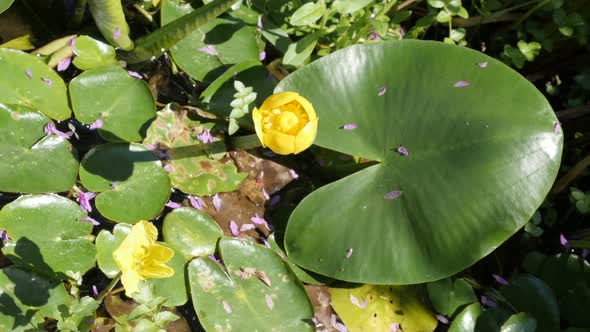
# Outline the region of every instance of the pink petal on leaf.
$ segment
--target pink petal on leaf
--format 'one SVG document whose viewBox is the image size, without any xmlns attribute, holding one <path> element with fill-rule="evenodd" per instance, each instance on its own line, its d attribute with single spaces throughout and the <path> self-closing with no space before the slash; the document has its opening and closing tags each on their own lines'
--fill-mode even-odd
<svg viewBox="0 0 590 332">
<path fill-rule="evenodd" d="M 561 129 L 561 123 L 558 121 L 556 121 L 553 126 L 554 132 L 555 134 L 559 134 L 559 133 Z"/>
<path fill-rule="evenodd" d="M 392 200 L 396 199 L 402 195 L 402 191 L 392 191 L 390 192 L 389 192 L 384 195 L 384 199 L 388 200 Z"/>
<path fill-rule="evenodd" d="M 143 76 L 140 74 L 134 71 L 130 71 L 129 69 L 128 74 L 131 78 L 132 77 L 139 79 L 143 79 Z"/>
<path fill-rule="evenodd" d="M 267 294 L 265 294 L 265 300 L 267 307 L 271 310 L 273 309 L 274 305 L 274 303 L 271 297 Z"/>
<path fill-rule="evenodd" d="M 119 28 L 117 27 L 116 27 L 113 32 L 113 39 L 117 42 L 120 37 L 121 33 Z"/>
<path fill-rule="evenodd" d="M 477 64 L 479 65 L 478 66 L 481 68 L 486 68 L 488 64 L 488 62 L 481 62 Z"/>
<path fill-rule="evenodd" d="M 384 85 L 383 87 L 380 87 L 378 94 L 378 96 L 382 96 L 386 93 L 387 89 Z"/>
<path fill-rule="evenodd" d="M 211 55 L 216 56 L 214 55 L 218 55 L 218 53 L 214 46 L 212 45 L 206 45 L 206 46 L 199 48 L 198 51 Z"/>
<path fill-rule="evenodd" d="M 409 154 L 407 149 L 403 146 L 399 146 L 397 149 L 397 151 L 400 155 L 404 156 L 408 156 Z"/>
<path fill-rule="evenodd" d="M 346 124 L 340 127 L 339 128 L 339 129 L 346 130 L 353 130 L 359 127 L 358 126 L 357 124 Z"/>
<path fill-rule="evenodd" d="M 466 81 L 459 81 L 455 83 L 454 82 L 454 87 L 459 88 L 463 87 L 467 87 L 471 85 L 472 84 Z"/>
<path fill-rule="evenodd" d="M 27 69 L 25 72 L 25 74 L 30 78 L 28 79 L 32 79 L 33 76 L 31 70 Z"/>
<path fill-rule="evenodd" d="M 67 58 L 60 61 L 57 66 L 57 71 L 60 72 L 64 71 L 68 69 L 71 63 L 71 58 Z"/>
<path fill-rule="evenodd" d="M 41 80 L 46 84 L 49 86 L 53 85 L 52 84 L 52 80 L 47 78 L 43 78 L 42 76 Z"/>
<path fill-rule="evenodd" d="M 223 307 L 225 311 L 229 314 L 233 313 L 232 312 L 232 310 L 228 303 L 225 301 L 221 302 L 223 303 Z"/>
<path fill-rule="evenodd" d="M 198 135 L 197 134 L 197 139 L 203 143 L 204 144 L 212 143 L 214 142 L 214 138 L 211 134 L 209 130 L 205 129 L 204 129 L 202 133 Z"/>
<path fill-rule="evenodd" d="M 392 323 L 389 329 L 389 332 L 396 332 L 400 331 L 400 327 L 399 323 Z"/>
<path fill-rule="evenodd" d="M 346 258 L 350 258 L 352 256 L 353 252 L 353 248 L 349 248 L 348 250 L 347 248 L 346 254 Z"/>
<path fill-rule="evenodd" d="M 103 121 L 100 119 L 98 119 L 91 124 L 90 123 L 89 129 L 91 130 L 95 130 L 101 128 L 103 125 Z"/>
</svg>

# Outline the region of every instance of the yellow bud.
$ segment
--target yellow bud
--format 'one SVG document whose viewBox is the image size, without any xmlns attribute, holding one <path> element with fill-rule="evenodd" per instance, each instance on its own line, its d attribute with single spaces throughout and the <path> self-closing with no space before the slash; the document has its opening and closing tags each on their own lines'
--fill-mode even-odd
<svg viewBox="0 0 590 332">
<path fill-rule="evenodd" d="M 291 153 L 296 154 L 301 152 L 312 145 L 317 132 L 317 123 L 318 119 L 314 109 L 310 102 L 298 94 L 293 92 L 281 92 L 268 97 L 260 107 L 253 110 L 253 117 L 256 133 L 261 142 L 264 147 L 268 147 L 277 154 L 285 155 Z"/>
</svg>

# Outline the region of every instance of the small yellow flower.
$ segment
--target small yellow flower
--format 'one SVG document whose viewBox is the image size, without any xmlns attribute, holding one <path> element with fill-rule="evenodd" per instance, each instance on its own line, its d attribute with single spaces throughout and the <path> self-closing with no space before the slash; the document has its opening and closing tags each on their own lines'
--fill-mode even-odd
<svg viewBox="0 0 590 332">
<path fill-rule="evenodd" d="M 316 137 L 318 119 L 311 103 L 307 100 L 298 94 L 293 92 L 281 92 L 268 97 L 264 102 L 261 107 L 253 110 L 253 117 L 256 133 L 261 142 L 264 147 L 268 147 L 273 151 L 278 154 L 284 155 L 292 153 L 297 154 L 311 146 Z"/>
<path fill-rule="evenodd" d="M 170 260 L 174 255 L 174 251 L 164 246 L 155 243 L 158 235 L 156 227 L 146 221 L 141 221 L 134 225 L 129 233 L 118 248 L 113 253 L 114 260 L 121 271 L 121 281 L 125 289 L 127 297 L 138 290 L 138 283 L 142 280 L 149 278 L 166 278 L 174 275 L 174 270 L 163 264 Z"/>
</svg>

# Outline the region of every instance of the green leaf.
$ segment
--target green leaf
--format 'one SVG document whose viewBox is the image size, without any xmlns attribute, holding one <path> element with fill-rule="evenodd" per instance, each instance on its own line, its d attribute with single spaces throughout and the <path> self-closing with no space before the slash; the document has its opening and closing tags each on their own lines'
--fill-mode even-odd
<svg viewBox="0 0 590 332">
<path fill-rule="evenodd" d="M 112 233 L 105 229 L 101 230 L 96 239 L 96 243 L 97 255 L 96 255 L 98 266 L 105 275 L 111 279 L 117 276 L 120 270 L 113 258 L 112 254 L 121 244 L 131 230 L 131 225 L 122 223 L 115 225 Z"/>
<path fill-rule="evenodd" d="M 283 64 L 298 67 L 303 65 L 305 61 L 309 58 L 314 49 L 319 37 L 317 33 L 313 33 L 308 35 L 300 40 L 289 45 L 287 50 L 283 58 Z"/>
<path fill-rule="evenodd" d="M 476 323 L 482 311 L 482 309 L 478 301 L 469 305 L 462 310 L 453 320 L 449 328 L 448 332 L 474 332 L 475 330 Z"/>
<path fill-rule="evenodd" d="M 417 283 L 437 280 L 459 272 L 488 254 L 524 226 L 543 201 L 557 174 L 562 150 L 562 133 L 554 131 L 555 115 L 545 98 L 533 85 L 505 65 L 476 51 L 429 41 L 405 40 L 353 46 L 329 55 L 293 73 L 279 83 L 275 92 L 295 91 L 312 103 L 320 120 L 315 145 L 375 161 L 374 165 L 320 188 L 304 199 L 291 214 L 286 230 L 285 243 L 287 254 L 297 265 L 314 272 L 345 281 L 387 284 Z M 410 152 L 406 158 L 395 150 L 402 145 Z M 339 130 L 345 124 L 357 124 L 355 130 Z M 470 82 L 470 87 L 453 87 L 459 81 Z M 394 190 L 402 194 L 395 199 L 387 199 Z M 479 62 L 488 62 L 487 68 L 480 68 Z M 347 252 L 351 247 L 354 253 L 347 259 Z"/>
<path fill-rule="evenodd" d="M 428 3 L 431 7 L 436 8 L 443 8 L 445 5 L 445 1 L 441 0 L 428 0 Z"/>
<path fill-rule="evenodd" d="M 49 120 L 37 111 L 21 106 L 8 106 L 0 104 L 0 160 L 0 191 L 26 193 L 59 192 L 66 191 L 73 187 L 76 181 L 78 170 L 77 152 L 68 141 L 63 138 L 54 135 L 46 136 L 44 132 L 44 126 L 48 124 Z"/>
<path fill-rule="evenodd" d="M 442 23 L 446 23 L 452 20 L 452 14 L 445 10 L 441 10 L 436 16 L 435 18 L 437 22 Z"/>
<path fill-rule="evenodd" d="M 302 26 L 309 25 L 314 23 L 322 17 L 326 10 L 326 5 L 322 2 L 315 3 L 313 2 L 308 2 L 303 5 L 296 10 L 292 15 L 290 19 L 290 24 L 294 26 Z"/>
<path fill-rule="evenodd" d="M 541 44 L 540 44 L 536 42 L 532 42 L 528 43 L 522 40 L 520 40 L 517 44 L 518 48 L 522 54 L 523 54 L 527 61 L 534 61 L 535 57 L 539 54 L 542 48 Z"/>
<path fill-rule="evenodd" d="M 130 32 L 129 27 L 126 21 L 122 6 L 121 1 L 117 0 L 88 0 L 88 6 L 96 24 L 103 36 L 110 44 L 126 51 L 134 49 L 134 44 L 129 35 Z"/>
<path fill-rule="evenodd" d="M 225 144 L 216 137 L 212 143 L 204 144 L 197 137 L 205 130 L 211 130 L 214 124 L 210 123 L 202 124 L 198 121 L 192 120 L 186 110 L 172 110 L 172 105 L 170 105 L 157 113 L 157 119 L 150 125 L 144 144 L 151 144 L 169 152 L 170 159 L 167 169 L 173 186 L 188 194 L 201 195 L 212 195 L 219 192 L 228 192 L 237 189 L 247 173 L 237 173 L 237 169 L 232 160 L 214 160 L 210 158 L 219 155 L 224 155 L 226 151 Z"/>
<path fill-rule="evenodd" d="M 0 48 L 8 48 L 25 51 L 28 50 L 32 50 L 36 47 L 32 44 L 30 38 L 32 37 L 28 34 L 10 40 L 2 44 L 0 44 Z M 0 4 L 3 1 L 1 0 L 0 0 Z M 2 11 L 0 8 L 0 12 Z"/>
<path fill-rule="evenodd" d="M 40 58 L 20 51 L 8 49 L 0 48 L 0 73 L 6 77 L 11 79 L 0 79 L 0 103 L 21 105 L 36 109 L 48 117 L 58 120 L 65 120 L 70 117 L 71 111 L 68 106 L 68 102 L 65 84 L 59 75 L 44 63 Z M 50 80 L 51 84 L 44 81 L 42 79 Z M 27 77 L 29 72 L 32 78 Z"/>
<path fill-rule="evenodd" d="M 519 313 L 511 316 L 502 326 L 500 332 L 537 332 L 537 321 L 530 315 L 526 313 Z"/>
<path fill-rule="evenodd" d="M 205 213 L 195 209 L 186 207 L 176 209 L 166 215 L 162 228 L 164 239 L 177 253 L 184 256 L 187 262 L 195 257 L 208 255 L 214 253 L 218 239 L 223 236 L 223 231 L 215 221 Z"/>
<path fill-rule="evenodd" d="M 228 133 L 229 135 L 233 135 L 235 133 L 239 130 L 239 126 L 237 120 L 233 118 L 232 117 L 229 121 Z"/>
<path fill-rule="evenodd" d="M 73 40 L 73 50 L 76 56 L 73 61 L 73 64 L 78 68 L 82 70 L 86 70 L 101 67 L 118 65 L 118 61 L 116 59 L 116 54 L 115 49 L 111 46 L 94 39 L 88 36 L 80 36 Z"/>
<path fill-rule="evenodd" d="M 519 311 L 527 312 L 535 318 L 538 324 L 537 332 L 544 332 L 557 331 L 559 328 L 560 316 L 560 312 L 555 294 L 549 286 L 541 280 L 531 275 L 521 275 L 512 279 L 509 285 L 503 287 L 501 290 L 502 295 L 508 300 L 511 305 Z"/>
<path fill-rule="evenodd" d="M 275 233 L 271 233 L 267 239 L 268 242 L 271 248 L 287 263 L 298 279 L 307 284 L 318 285 L 322 285 L 327 283 L 331 280 L 322 276 L 311 273 L 302 269 L 293 263 L 276 241 L 275 237 Z"/>
<path fill-rule="evenodd" d="M 412 286 L 398 286 L 368 285 L 350 289 L 346 288 L 329 288 L 332 307 L 343 321 L 350 332 L 373 331 L 389 331 L 392 324 L 396 323 L 400 324 L 401 330 L 407 332 L 423 332 L 434 331 L 437 325 L 437 321 L 418 295 L 417 289 Z M 361 308 L 365 302 L 367 307 Z M 357 302 L 361 307 L 353 302 Z"/>
<path fill-rule="evenodd" d="M 96 208 L 105 217 L 116 222 L 136 223 L 141 220 L 150 220 L 161 212 L 170 195 L 170 180 L 163 169 L 160 161 L 156 159 L 152 152 L 142 145 L 133 143 L 109 143 L 96 146 L 87 153 L 81 162 L 80 173 L 80 179 L 83 185 L 90 191 L 99 193 L 95 199 Z M 115 162 L 118 167 L 112 167 Z"/>
<path fill-rule="evenodd" d="M 118 67 L 105 67 L 85 71 L 70 82 L 70 95 L 75 115 L 80 122 L 90 124 L 99 119 L 103 121 L 103 126 L 97 130 L 103 138 L 112 141 L 123 141 L 134 142 L 141 141 L 145 133 L 145 129 L 155 116 L 155 103 L 154 98 L 146 82 L 132 77 L 124 70 Z"/>
<path fill-rule="evenodd" d="M 446 278 L 436 282 L 428 283 L 427 286 L 429 297 L 436 311 L 451 317 L 453 314 L 464 305 L 478 301 L 471 286 L 465 279 L 460 278 L 453 281 L 452 278 Z"/>
<path fill-rule="evenodd" d="M 332 5 L 332 8 L 342 14 L 350 14 L 354 13 L 367 6 L 373 2 L 372 0 L 335 0 Z"/>
<path fill-rule="evenodd" d="M 221 329 L 225 330 L 250 332 L 255 331 L 313 331 L 312 322 L 313 310 L 302 285 L 289 268 L 274 251 L 263 246 L 239 239 L 222 238 L 218 244 L 226 271 L 208 258 L 197 258 L 190 262 L 188 268 L 189 281 L 194 308 L 204 329 L 210 331 Z M 269 286 L 261 280 L 268 278 Z M 254 271 L 263 277 L 256 277 Z"/>
<path fill-rule="evenodd" d="M 15 1 L 13 0 L 0 0 L 0 14 L 7 10 L 12 4 Z"/>
<path fill-rule="evenodd" d="M 474 331 L 481 332 L 499 332 L 503 324 L 512 314 L 503 308 L 497 307 L 495 308 L 490 308 L 483 310 L 477 319 Z"/>
<path fill-rule="evenodd" d="M 3 251 L 16 266 L 25 267 L 51 278 L 58 278 L 64 279 L 67 272 L 84 274 L 94 265 L 96 252 L 91 233 L 93 227 L 91 223 L 82 221 L 86 216 L 76 203 L 66 198 L 52 194 L 46 195 L 33 195 L 23 196 L 5 206 L 0 212 L 0 228 L 5 229 L 11 239 L 6 245 Z"/>
<path fill-rule="evenodd" d="M 69 299 L 65 288 L 61 282 L 57 281 L 49 280 L 41 276 L 14 266 L 10 266 L 2 269 L 0 273 L 0 288 L 2 292 L 0 296 L 0 330 L 18 332 L 44 331 L 43 325 L 44 317 L 49 317 L 56 318 L 60 317 L 59 307 L 68 305 Z"/>
<path fill-rule="evenodd" d="M 166 243 L 159 242 L 157 243 L 173 249 L 175 253 L 171 260 L 165 264 L 174 270 L 174 275 L 167 278 L 162 278 L 146 279 L 145 282 L 154 286 L 154 294 L 165 299 L 163 305 L 168 307 L 183 306 L 188 300 L 188 293 L 186 275 L 186 265 L 187 261 L 180 252 L 176 250 Z"/>
<path fill-rule="evenodd" d="M 212 55 L 197 50 L 211 43 L 224 60 L 222 64 L 237 63 L 245 60 L 258 59 L 258 50 L 254 39 L 256 30 L 254 26 L 247 27 L 242 21 L 214 19 L 230 8 L 238 0 L 217 0 L 195 10 L 188 2 L 165 0 L 162 4 L 161 28 L 142 38 L 137 41 L 137 47 L 130 53 L 124 56 L 131 63 L 141 62 L 160 55 L 166 50 L 170 49 L 175 62 L 186 72 L 194 78 L 201 81 L 209 71 L 221 66 L 221 60 Z M 228 29 L 233 32 L 228 40 Z M 255 47 L 255 58 L 253 52 Z"/>
</svg>

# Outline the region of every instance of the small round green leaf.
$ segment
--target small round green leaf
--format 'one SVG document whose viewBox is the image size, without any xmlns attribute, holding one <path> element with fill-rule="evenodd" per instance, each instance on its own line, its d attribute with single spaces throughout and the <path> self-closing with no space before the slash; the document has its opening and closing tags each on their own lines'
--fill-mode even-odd
<svg viewBox="0 0 590 332">
<path fill-rule="evenodd" d="M 113 258 L 112 254 L 121 244 L 131 230 L 131 225 L 122 223 L 118 223 L 114 228 L 112 233 L 107 230 L 102 229 L 96 238 L 97 260 L 98 266 L 100 269 L 107 277 L 112 278 L 116 277 L 120 270 Z"/>
<path fill-rule="evenodd" d="M 194 308 L 205 330 L 212 331 L 217 330 L 250 332 L 255 331 L 313 331 L 313 310 L 302 285 L 289 268 L 273 250 L 244 240 L 223 238 L 218 244 L 226 271 L 209 258 L 197 258 L 190 262 L 188 268 L 189 281 Z"/>
<path fill-rule="evenodd" d="M 170 195 L 170 181 L 160 162 L 151 151 L 139 144 L 133 143 L 107 143 L 95 147 L 86 154 L 81 163 L 80 172 L 80 179 L 83 185 L 90 191 L 99 193 L 95 200 L 96 207 L 101 214 L 112 221 L 118 222 L 135 223 L 141 220 L 148 220 L 153 218 L 162 210 Z"/>
<path fill-rule="evenodd" d="M 526 313 L 519 313 L 511 316 L 502 326 L 500 332 L 537 332 L 537 322 L 534 317 Z"/>
<path fill-rule="evenodd" d="M 461 278 L 454 280 L 451 278 L 448 278 L 427 284 L 428 295 L 436 311 L 451 317 L 461 307 L 469 303 L 476 302 L 477 298 L 470 284 L 466 280 Z"/>
<path fill-rule="evenodd" d="M 103 121 L 103 125 L 98 131 L 101 136 L 107 140 L 114 141 L 123 141 L 134 142 L 141 141 L 149 124 L 155 116 L 155 103 L 153 95 L 145 82 L 130 76 L 128 72 L 118 67 L 103 67 L 85 71 L 70 82 L 70 95 L 75 115 L 80 122 L 90 124 L 99 119 Z"/>
<path fill-rule="evenodd" d="M 319 120 L 315 145 L 378 162 L 374 165 L 318 189 L 300 203 L 290 217 L 285 236 L 286 251 L 297 265 L 332 278 L 355 282 L 406 284 L 438 280 L 462 270 L 488 254 L 524 226 L 544 199 L 554 180 L 560 163 L 563 137 L 549 103 L 533 85 L 507 66 L 477 51 L 430 41 L 405 40 L 353 46 L 328 55 L 291 74 L 278 85 L 274 92 L 295 91 L 313 103 Z M 353 130 L 340 129 L 347 124 L 357 125 Z M 397 151 L 401 146 L 407 150 L 407 156 Z"/>
<path fill-rule="evenodd" d="M 481 305 L 477 302 L 469 305 L 462 310 L 453 320 L 449 328 L 448 332 L 475 332 L 475 328 L 477 320 L 480 315 L 482 311 Z"/>
<path fill-rule="evenodd" d="M 537 332 L 549 332 L 559 330 L 560 322 L 560 312 L 554 292 L 547 284 L 540 279 L 531 275 L 521 275 L 511 280 L 510 284 L 501 289 L 502 294 L 514 308 L 520 311 L 529 313 L 535 318 L 538 325 Z"/>
<path fill-rule="evenodd" d="M 116 54 L 115 49 L 111 46 L 87 36 L 80 36 L 73 40 L 73 50 L 76 56 L 73 61 L 73 64 L 78 68 L 82 70 L 86 70 L 101 67 L 118 65 L 118 61 L 116 59 Z"/>
<path fill-rule="evenodd" d="M 70 117 L 71 111 L 68 105 L 66 86 L 60 76 L 43 62 L 40 58 L 23 52 L 4 48 L 0 48 L 0 72 L 3 76 L 11 79 L 6 79 L 0 80 L 0 103 L 22 105 L 34 108 L 52 119 L 61 120 L 65 120 Z"/>
<path fill-rule="evenodd" d="M 44 132 L 44 126 L 48 124 L 49 120 L 39 112 L 22 106 L 8 106 L 0 104 L 0 161 L 0 191 L 27 193 L 60 192 L 69 190 L 75 183 L 78 171 L 77 153 L 70 143 L 63 138 L 54 135 L 46 136 Z"/>
<path fill-rule="evenodd" d="M 91 268 L 95 262 L 96 251 L 91 233 L 93 227 L 91 223 L 82 221 L 86 216 L 76 203 L 66 198 L 52 194 L 47 195 L 33 195 L 23 196 L 5 206 L 0 212 L 0 228 L 5 229 L 11 239 L 6 245 L 3 251 L 16 266 L 23 266 L 52 278 L 64 278 L 67 272 L 83 274 Z"/>
<path fill-rule="evenodd" d="M 154 293 L 158 296 L 166 298 L 166 300 L 163 305 L 168 307 L 172 307 L 184 305 L 188 300 L 188 292 L 186 278 L 186 267 L 187 261 L 180 252 L 176 251 L 167 244 L 162 242 L 157 243 L 169 247 L 175 251 L 174 255 L 171 260 L 166 263 L 166 265 L 172 268 L 175 272 L 173 276 L 166 278 L 162 278 L 146 279 L 146 283 L 154 285 Z"/>
<path fill-rule="evenodd" d="M 434 331 L 437 325 L 437 320 L 420 298 L 415 287 L 411 286 L 394 286 L 372 285 L 367 284 L 356 288 L 329 288 L 332 307 L 343 321 L 350 332 L 373 331 L 391 331 L 391 325 L 397 323 L 403 332 L 425 332 Z"/>
<path fill-rule="evenodd" d="M 49 280 L 32 272 L 13 266 L 9 266 L 0 270 L 0 331 L 24 332 L 25 331 L 41 331 L 45 330 L 43 327 L 44 317 L 58 318 L 60 317 L 59 306 L 67 306 L 70 300 L 63 283 L 53 280 Z"/>
<path fill-rule="evenodd" d="M 236 167 L 232 160 L 212 160 L 213 157 L 225 155 L 226 149 L 224 142 L 216 138 L 211 143 L 205 144 L 199 140 L 198 136 L 205 130 L 212 130 L 214 123 L 201 123 L 190 118 L 186 110 L 175 110 L 169 105 L 157 113 L 157 117 L 148 128 L 147 135 L 143 143 L 152 145 L 162 150 L 168 150 L 170 160 L 167 168 L 173 187 L 177 188 L 188 194 L 199 195 L 211 195 L 221 192 L 229 192 L 237 189 L 247 174 L 238 172 Z"/>
<path fill-rule="evenodd" d="M 214 253 L 218 239 L 223 236 L 223 231 L 213 219 L 203 212 L 192 208 L 184 207 L 174 210 L 166 215 L 163 225 L 162 230 L 165 242 L 179 254 L 184 256 L 187 261 L 195 257 L 208 255 Z"/>
</svg>

